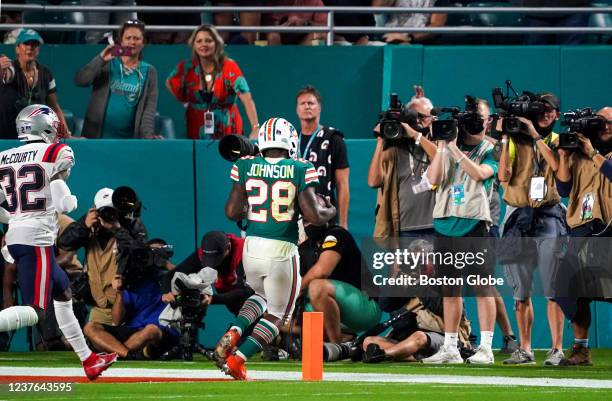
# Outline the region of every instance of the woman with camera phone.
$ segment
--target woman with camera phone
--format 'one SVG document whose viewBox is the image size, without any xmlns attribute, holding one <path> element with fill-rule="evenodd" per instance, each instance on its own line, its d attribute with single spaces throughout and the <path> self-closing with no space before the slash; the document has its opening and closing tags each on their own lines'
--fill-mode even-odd
<svg viewBox="0 0 612 401">
<path fill-rule="evenodd" d="M 166 80 L 166 86 L 168 90 L 177 100 L 186 104 L 187 138 L 196 139 L 208 137 L 218 139 L 225 135 L 234 134 L 243 135 L 243 122 L 236 103 L 238 98 L 242 102 L 250 123 L 249 137 L 257 138 L 259 127 L 256 109 L 249 87 L 245 78 L 237 63 L 225 54 L 223 40 L 215 28 L 209 25 L 204 25 L 197 28 L 192 34 L 188 42 L 192 52 L 191 59 L 180 61 Z"/>
<path fill-rule="evenodd" d="M 133 138 L 162 139 L 155 132 L 155 118 L 158 97 L 157 74 L 155 67 L 142 60 L 142 53 L 145 43 L 145 24 L 138 20 L 127 20 L 118 32 L 118 45 L 111 40 L 108 46 L 99 54 L 95 56 L 89 63 L 76 73 L 75 82 L 78 86 L 92 86 L 92 91 L 84 123 L 82 136 L 89 138 L 120 139 Z"/>
</svg>

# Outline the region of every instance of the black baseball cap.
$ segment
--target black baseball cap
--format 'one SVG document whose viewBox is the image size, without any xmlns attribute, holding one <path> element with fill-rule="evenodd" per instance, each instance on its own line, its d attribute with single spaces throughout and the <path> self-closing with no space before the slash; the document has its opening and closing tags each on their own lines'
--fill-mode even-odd
<svg viewBox="0 0 612 401">
<path fill-rule="evenodd" d="M 218 267 L 223 262 L 225 250 L 228 248 L 230 241 L 224 232 L 220 231 L 210 231 L 204 235 L 201 242 L 202 256 L 202 265 L 208 267 Z"/>
<path fill-rule="evenodd" d="M 560 110 L 560 102 L 557 96 L 552 93 L 548 92 L 538 94 L 538 98 L 543 102 L 548 104 L 552 107 L 557 110 Z"/>
</svg>

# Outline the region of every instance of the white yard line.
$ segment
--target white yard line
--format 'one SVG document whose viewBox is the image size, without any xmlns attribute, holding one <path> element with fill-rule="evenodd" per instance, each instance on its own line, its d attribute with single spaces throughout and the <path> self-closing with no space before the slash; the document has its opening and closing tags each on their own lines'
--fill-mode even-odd
<svg viewBox="0 0 612 401">
<path fill-rule="evenodd" d="M 554 387 L 594 388 L 612 389 L 612 380 L 556 378 L 532 378 L 488 376 L 431 375 L 375 373 L 351 373 L 329 372 L 324 374 L 324 381 L 335 381 L 369 383 L 404 383 L 474 385 L 499 386 L 531 386 Z M 118 368 L 110 369 L 104 373 L 104 378 L 113 378 L 138 377 L 147 378 L 224 379 L 229 378 L 221 372 L 213 370 L 169 369 Z M 0 367 L 0 376 L 35 376 L 79 377 L 83 376 L 83 371 L 79 368 L 8 367 Z M 280 380 L 297 381 L 301 380 L 301 372 L 264 371 L 250 370 L 249 377 L 256 380 Z"/>
</svg>

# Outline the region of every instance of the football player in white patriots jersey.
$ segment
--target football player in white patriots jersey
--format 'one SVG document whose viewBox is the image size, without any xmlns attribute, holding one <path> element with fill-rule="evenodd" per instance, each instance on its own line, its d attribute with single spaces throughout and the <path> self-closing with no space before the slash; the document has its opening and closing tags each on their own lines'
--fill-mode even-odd
<svg viewBox="0 0 612 401">
<path fill-rule="evenodd" d="M 0 208 L 0 222 L 10 225 L 6 235 L 6 245 L 1 251 L 6 260 L 14 260 L 17 266 L 17 275 L 24 305 L 11 307 L 0 311 L 0 332 L 9 331 L 36 324 L 43 317 L 48 301 L 53 298 L 56 319 L 63 334 L 81 360 L 87 376 L 91 381 L 96 378 L 116 360 L 117 354 L 95 354 L 88 347 L 78 322 L 73 311 L 69 278 L 55 260 L 54 245 L 58 230 L 58 213 L 69 213 L 77 208 L 77 199 L 71 192 L 65 182 L 74 163 L 73 149 L 64 144 L 56 143 L 59 120 L 54 111 L 45 105 L 29 105 L 20 112 L 16 120 L 18 138 L 26 144 L 0 153 L 0 202 L 6 201 L 6 208 Z"/>
</svg>

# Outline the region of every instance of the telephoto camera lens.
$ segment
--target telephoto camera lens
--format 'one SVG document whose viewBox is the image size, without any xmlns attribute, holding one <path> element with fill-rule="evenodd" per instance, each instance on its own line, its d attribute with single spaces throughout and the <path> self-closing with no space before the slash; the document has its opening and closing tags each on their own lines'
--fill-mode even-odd
<svg viewBox="0 0 612 401">
<path fill-rule="evenodd" d="M 323 358 L 325 362 L 333 362 L 342 360 L 348 358 L 348 350 L 345 350 L 342 344 L 331 343 L 325 342 L 323 345 Z"/>
<path fill-rule="evenodd" d="M 218 150 L 221 157 L 228 161 L 233 162 L 242 157 L 247 156 L 256 156 L 259 152 L 259 148 L 248 139 L 240 135 L 233 134 L 225 136 L 219 141 Z"/>
<path fill-rule="evenodd" d="M 330 362 L 339 361 L 351 358 L 354 361 L 360 360 L 362 354 L 361 350 L 358 345 L 352 342 L 346 342 L 338 344 L 334 343 L 325 342 L 323 346 L 323 358 L 325 362 Z"/>
<path fill-rule="evenodd" d="M 394 123 L 388 122 L 390 123 L 383 124 L 382 131 L 383 137 L 386 139 L 398 139 L 402 136 L 403 130 L 403 128 L 400 123 Z"/>
</svg>

